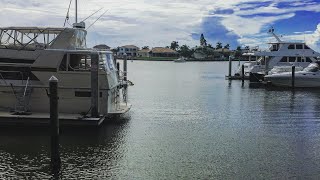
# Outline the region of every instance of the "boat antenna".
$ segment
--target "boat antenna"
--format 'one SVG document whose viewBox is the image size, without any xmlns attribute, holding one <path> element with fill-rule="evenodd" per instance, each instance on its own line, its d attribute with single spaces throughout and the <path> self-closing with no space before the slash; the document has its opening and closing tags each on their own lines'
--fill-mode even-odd
<svg viewBox="0 0 320 180">
<path fill-rule="evenodd" d="M 78 17 L 77 10 L 78 10 L 77 7 L 78 9 L 77 0 L 75 0 L 75 23 L 78 23 L 78 19 L 77 15 Z"/>
<path fill-rule="evenodd" d="M 90 15 L 83 20 L 81 21 L 83 22 L 90 18 L 91 17 L 95 14 L 99 12 L 99 11 L 103 9 L 103 7 L 101 8 Z"/>
<path fill-rule="evenodd" d="M 63 27 L 65 27 L 66 22 L 69 20 L 69 13 L 72 0 L 70 0 L 70 1 L 67 13 L 64 23 Z"/>
<path fill-rule="evenodd" d="M 108 10 L 107 10 L 95 20 L 86 30 L 87 30 L 93 25 L 106 13 L 107 13 Z"/>
<path fill-rule="evenodd" d="M 275 28 L 271 27 L 268 32 L 272 34 L 276 39 L 278 42 L 282 42 L 278 36 L 274 33 L 274 29 Z"/>
</svg>

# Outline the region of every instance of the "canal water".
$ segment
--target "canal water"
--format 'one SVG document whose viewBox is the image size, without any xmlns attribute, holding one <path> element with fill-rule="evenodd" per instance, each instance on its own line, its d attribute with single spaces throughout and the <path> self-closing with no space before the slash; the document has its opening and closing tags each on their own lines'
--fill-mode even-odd
<svg viewBox="0 0 320 180">
<path fill-rule="evenodd" d="M 243 84 L 239 81 L 228 82 L 224 77 L 227 72 L 228 62 L 194 62 L 180 63 L 168 62 L 128 61 L 129 78 L 135 85 L 130 87 L 129 98 L 132 105 L 131 111 L 118 120 L 110 121 L 98 129 L 85 129 L 71 128 L 62 130 L 61 141 L 61 156 L 62 164 L 60 173 L 55 175 L 50 173 L 49 142 L 50 138 L 46 135 L 47 129 L 40 128 L 34 129 L 19 128 L 13 129 L 2 129 L 0 133 L 0 179 L 49 179 L 53 177 L 65 179 L 291 179 L 320 179 L 320 91 L 287 91 L 256 89 L 249 88 L 247 83 Z M 233 67 L 237 68 L 236 61 Z"/>
</svg>

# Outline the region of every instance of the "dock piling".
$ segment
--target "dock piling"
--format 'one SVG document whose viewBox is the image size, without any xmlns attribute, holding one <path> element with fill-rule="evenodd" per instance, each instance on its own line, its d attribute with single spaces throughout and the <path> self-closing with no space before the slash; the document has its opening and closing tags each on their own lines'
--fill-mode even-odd
<svg viewBox="0 0 320 180">
<path fill-rule="evenodd" d="M 245 77 L 244 64 L 243 64 L 241 69 L 242 73 L 242 83 L 244 83 Z"/>
<path fill-rule="evenodd" d="M 96 53 L 92 53 L 91 56 L 91 117 L 94 118 L 98 118 L 99 116 L 99 55 Z"/>
<path fill-rule="evenodd" d="M 58 107 L 58 79 L 54 76 L 52 76 L 49 80 L 50 103 L 50 119 L 51 139 L 51 165 L 53 168 L 54 169 L 58 169 L 60 166 L 61 161 L 59 151 L 59 126 Z"/>
<path fill-rule="evenodd" d="M 123 70 L 124 72 L 123 71 L 124 75 L 124 81 L 127 81 L 127 56 L 128 55 L 124 54 L 124 59 L 123 66 Z"/>
<path fill-rule="evenodd" d="M 232 65 L 232 59 L 230 55 L 229 58 L 229 69 L 228 76 L 231 77 Z"/>
<path fill-rule="evenodd" d="M 120 75 L 120 63 L 118 62 L 116 63 L 117 67 L 117 72 L 119 78 Z"/>
<path fill-rule="evenodd" d="M 292 69 L 292 79 L 291 77 L 292 89 L 296 88 L 295 87 L 295 67 L 293 64 Z"/>
</svg>

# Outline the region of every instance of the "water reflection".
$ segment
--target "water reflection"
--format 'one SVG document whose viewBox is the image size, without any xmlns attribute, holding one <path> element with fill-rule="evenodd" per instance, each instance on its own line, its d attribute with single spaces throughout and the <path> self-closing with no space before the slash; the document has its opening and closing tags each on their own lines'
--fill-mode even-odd
<svg viewBox="0 0 320 180">
<path fill-rule="evenodd" d="M 100 177 L 112 176 L 112 170 L 107 168 L 116 167 L 117 161 L 122 157 L 124 138 L 126 135 L 126 129 L 131 117 L 125 116 L 113 121 L 108 122 L 98 129 L 94 128 L 61 128 L 60 142 L 61 168 L 59 166 L 54 169 L 50 168 L 50 137 L 46 128 L 7 128 L 1 130 L 0 139 L 0 156 L 2 157 L 0 161 L 0 178 L 8 179 L 12 178 L 21 179 L 25 178 L 38 179 L 48 179 L 52 177 L 54 179 L 69 179 L 83 177 Z"/>
<path fill-rule="evenodd" d="M 136 84 L 129 89 L 129 102 L 134 105 L 128 115 L 121 120 L 106 124 L 98 129 L 82 129 L 74 128 L 64 129 L 61 138 L 61 156 L 62 162 L 60 178 L 67 179 L 216 179 L 287 179 L 291 178 L 304 179 L 316 179 L 320 168 L 320 126 L 319 122 L 320 114 L 320 93 L 316 91 L 297 90 L 282 91 L 251 88 L 245 83 L 243 87 L 241 81 L 235 81 L 229 82 L 225 80 L 228 63 L 216 62 L 201 63 L 145 62 L 137 61 L 128 64 L 130 71 L 130 80 Z M 0 178 L 10 179 L 15 178 L 44 179 L 51 178 L 49 163 L 49 137 L 44 129 L 43 134 L 36 130 L 26 133 L 24 129 L 0 131 Z"/>
</svg>

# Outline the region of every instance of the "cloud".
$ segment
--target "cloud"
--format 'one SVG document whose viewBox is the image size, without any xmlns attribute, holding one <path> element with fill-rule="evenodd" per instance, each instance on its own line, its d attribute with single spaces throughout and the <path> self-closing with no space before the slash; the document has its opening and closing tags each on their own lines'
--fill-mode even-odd
<svg viewBox="0 0 320 180">
<path fill-rule="evenodd" d="M 95 11 L 102 7 L 109 10 L 105 16 L 104 16 L 91 27 L 88 32 L 88 43 L 90 47 L 96 44 L 104 43 L 114 47 L 126 44 L 135 44 L 139 46 L 165 46 L 169 45 L 171 41 L 179 41 L 179 44 L 186 44 L 192 46 L 199 45 L 197 35 L 204 33 L 208 40 L 213 44 L 217 41 L 223 40 L 234 45 L 239 44 L 262 44 L 268 35 L 260 36 L 258 35 L 264 32 L 268 26 L 274 25 L 281 20 L 294 18 L 299 11 L 312 12 L 320 12 L 320 5 L 316 1 L 308 0 L 234 0 L 230 1 L 222 0 L 191 0 L 163 0 L 159 1 L 143 0 L 123 0 L 119 1 L 107 0 L 95 0 L 87 1 L 79 0 L 79 20 L 83 19 Z M 48 0 L 0 0 L 0 15 L 7 18 L 0 18 L 1 26 L 62 26 L 65 18 L 69 2 L 65 0 L 57 0 L 53 2 Z M 70 25 L 74 20 L 74 4 L 72 4 L 70 12 Z M 88 27 L 100 14 L 98 13 L 86 21 Z"/>
</svg>

